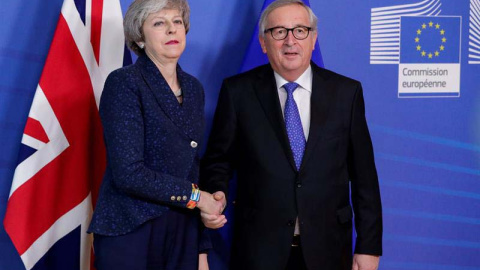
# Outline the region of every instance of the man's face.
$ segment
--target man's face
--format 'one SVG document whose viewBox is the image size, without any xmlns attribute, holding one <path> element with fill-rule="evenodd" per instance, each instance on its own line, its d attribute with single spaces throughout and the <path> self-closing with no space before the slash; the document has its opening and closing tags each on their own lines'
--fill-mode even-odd
<svg viewBox="0 0 480 270">
<path fill-rule="evenodd" d="M 270 64 L 275 71 L 284 78 L 290 81 L 297 79 L 308 67 L 310 63 L 312 52 L 314 50 L 317 33 L 316 31 L 311 32 L 305 40 L 297 40 L 290 31 L 284 40 L 274 40 L 270 32 L 265 33 L 265 37 L 260 36 L 259 38 L 263 52 L 267 54 Z M 268 16 L 266 22 L 266 29 L 277 27 L 293 28 L 299 26 L 304 26 L 311 27 L 307 10 L 303 7 L 297 4 L 293 4 L 274 9 Z"/>
</svg>

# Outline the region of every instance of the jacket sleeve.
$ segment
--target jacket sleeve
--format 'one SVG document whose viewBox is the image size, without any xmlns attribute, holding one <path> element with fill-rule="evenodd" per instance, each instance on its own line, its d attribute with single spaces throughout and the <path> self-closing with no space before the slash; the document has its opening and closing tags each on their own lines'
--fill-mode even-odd
<svg viewBox="0 0 480 270">
<path fill-rule="evenodd" d="M 374 157 L 372 144 L 365 117 L 365 111 L 362 87 L 358 84 L 352 106 L 352 114 L 350 128 L 350 135 L 348 161 L 349 174 L 351 181 L 351 192 L 352 200 L 355 216 L 355 227 L 357 235 L 355 253 L 361 254 L 382 255 L 382 216 L 381 201 L 377 174 L 374 161 Z"/>
<path fill-rule="evenodd" d="M 222 191 L 227 195 L 228 187 L 228 180 L 232 177 L 233 167 L 233 155 L 237 121 L 233 99 L 231 91 L 227 85 L 226 81 L 224 81 L 221 88 L 214 117 L 213 123 L 208 142 L 206 151 L 201 163 L 200 176 L 200 188 L 206 190 L 211 193 L 218 191 Z"/>
<path fill-rule="evenodd" d="M 100 115 L 103 126 L 108 162 L 113 174 L 113 182 L 116 188 L 129 195 L 147 200 L 179 207 L 185 207 L 192 193 L 192 182 L 147 168 L 144 163 L 144 126 L 141 101 L 138 93 L 128 84 L 126 73 L 112 72 L 106 81 L 100 104 Z M 173 194 L 181 197 L 181 201 L 173 200 Z M 185 195 L 187 199 L 183 200 Z"/>
</svg>

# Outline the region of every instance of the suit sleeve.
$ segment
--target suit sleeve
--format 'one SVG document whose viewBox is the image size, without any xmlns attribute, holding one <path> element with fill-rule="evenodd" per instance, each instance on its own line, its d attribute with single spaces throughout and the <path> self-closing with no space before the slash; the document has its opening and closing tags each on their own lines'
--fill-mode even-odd
<svg viewBox="0 0 480 270">
<path fill-rule="evenodd" d="M 215 113 L 212 128 L 210 134 L 206 152 L 202 160 L 200 175 L 200 188 L 212 193 L 218 191 L 222 191 L 227 195 L 228 187 L 228 182 L 232 175 L 233 169 L 233 155 L 235 144 L 235 137 L 237 120 L 234 106 L 234 102 L 231 91 L 224 80 L 221 88 Z"/>
<path fill-rule="evenodd" d="M 113 182 L 116 188 L 129 195 L 147 200 L 179 207 L 185 207 L 189 199 L 192 192 L 192 183 L 183 179 L 179 178 L 147 168 L 144 163 L 144 127 L 141 101 L 135 89 L 132 89 L 126 81 L 126 75 L 113 72 L 107 79 L 101 99 L 99 111 L 104 130 L 104 135 L 107 153 L 107 160 L 112 171 L 113 177 Z M 171 194 L 186 196 L 188 197 L 187 201 L 171 201 Z"/>
<path fill-rule="evenodd" d="M 351 181 L 351 190 L 352 200 L 355 216 L 355 227 L 357 234 L 355 253 L 359 254 L 382 255 L 382 216 L 381 201 L 377 174 L 374 161 L 374 157 L 372 144 L 365 117 L 365 108 L 362 87 L 358 84 L 352 106 L 352 113 L 350 129 L 350 139 L 348 163 L 349 173 Z"/>
</svg>

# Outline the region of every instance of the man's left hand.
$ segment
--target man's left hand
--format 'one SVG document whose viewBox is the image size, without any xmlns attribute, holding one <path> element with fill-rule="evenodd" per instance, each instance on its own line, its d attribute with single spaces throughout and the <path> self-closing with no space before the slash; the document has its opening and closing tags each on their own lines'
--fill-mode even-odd
<svg viewBox="0 0 480 270">
<path fill-rule="evenodd" d="M 360 254 L 354 254 L 353 261 L 352 270 L 376 270 L 378 269 L 380 257 L 379 256 Z"/>
</svg>

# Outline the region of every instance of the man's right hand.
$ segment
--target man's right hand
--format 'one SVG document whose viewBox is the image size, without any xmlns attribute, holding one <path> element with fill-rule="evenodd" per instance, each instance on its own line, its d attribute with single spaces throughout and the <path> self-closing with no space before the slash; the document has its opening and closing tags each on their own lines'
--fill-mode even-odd
<svg viewBox="0 0 480 270">
<path fill-rule="evenodd" d="M 225 208 L 227 204 L 225 193 L 222 191 L 218 191 L 212 194 L 215 200 L 221 202 L 222 204 L 222 213 Z"/>
<path fill-rule="evenodd" d="M 225 216 L 226 215 L 214 215 L 208 214 L 204 212 L 201 212 L 201 217 L 203 224 L 204 222 L 205 227 L 212 229 L 217 229 L 222 227 L 226 224 L 227 220 Z"/>
</svg>

